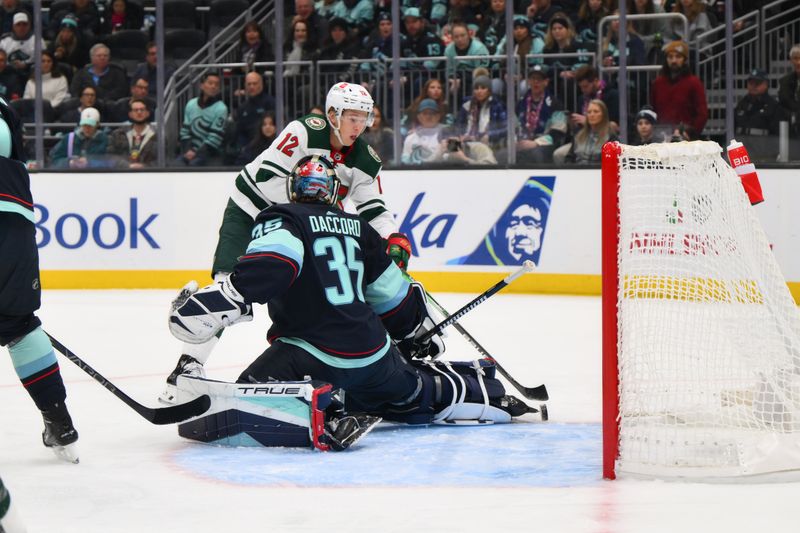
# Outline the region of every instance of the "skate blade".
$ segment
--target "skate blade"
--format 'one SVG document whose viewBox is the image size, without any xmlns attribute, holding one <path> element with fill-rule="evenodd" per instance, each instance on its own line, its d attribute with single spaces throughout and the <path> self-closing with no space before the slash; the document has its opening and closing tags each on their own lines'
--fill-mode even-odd
<svg viewBox="0 0 800 533">
<path fill-rule="evenodd" d="M 53 452 L 57 458 L 66 462 L 77 464 L 79 463 L 79 460 L 76 443 L 74 443 L 64 446 L 54 446 L 50 447 Z"/>
<path fill-rule="evenodd" d="M 370 417 L 375 420 L 370 420 L 369 426 L 362 427 L 361 431 L 356 434 L 348 443 L 345 449 L 349 449 L 355 445 L 360 441 L 376 427 L 382 421 L 382 417 Z"/>
<path fill-rule="evenodd" d="M 177 401 L 177 387 L 171 384 L 167 384 L 164 391 L 161 394 L 158 399 L 158 402 L 165 405 L 175 405 Z"/>
</svg>

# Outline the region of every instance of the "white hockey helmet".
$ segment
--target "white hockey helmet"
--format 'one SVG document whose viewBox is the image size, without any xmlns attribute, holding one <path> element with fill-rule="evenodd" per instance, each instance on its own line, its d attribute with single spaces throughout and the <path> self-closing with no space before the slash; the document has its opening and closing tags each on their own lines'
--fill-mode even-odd
<svg viewBox="0 0 800 533">
<path fill-rule="evenodd" d="M 340 118 L 344 110 L 354 110 L 367 112 L 366 127 L 372 127 L 374 118 L 373 109 L 374 102 L 368 90 L 361 86 L 356 84 L 344 82 L 340 82 L 333 85 L 327 93 L 325 105 L 326 117 L 333 128 L 337 131 L 340 124 Z M 332 107 L 335 111 L 336 125 L 333 124 L 328 117 L 328 112 Z"/>
</svg>

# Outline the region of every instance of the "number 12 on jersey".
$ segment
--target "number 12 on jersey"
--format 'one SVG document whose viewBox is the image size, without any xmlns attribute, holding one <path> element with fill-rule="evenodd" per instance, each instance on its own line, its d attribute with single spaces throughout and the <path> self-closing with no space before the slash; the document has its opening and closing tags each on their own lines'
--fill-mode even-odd
<svg viewBox="0 0 800 533">
<path fill-rule="evenodd" d="M 339 286 L 331 286 L 325 287 L 326 297 L 331 304 L 337 306 L 353 303 L 355 296 L 360 302 L 365 302 L 362 289 L 362 285 L 364 273 L 364 263 L 356 257 L 356 250 L 361 250 L 358 242 L 350 236 L 344 236 L 343 241 L 336 237 L 324 237 L 316 239 L 313 244 L 313 250 L 316 257 L 329 257 L 327 264 L 329 271 L 338 274 Z M 351 272 L 356 274 L 355 292 Z"/>
<path fill-rule="evenodd" d="M 289 131 L 277 147 L 277 149 L 289 157 L 292 157 L 294 153 L 294 149 L 299 146 L 299 141 L 298 137 L 294 135 Z"/>
</svg>

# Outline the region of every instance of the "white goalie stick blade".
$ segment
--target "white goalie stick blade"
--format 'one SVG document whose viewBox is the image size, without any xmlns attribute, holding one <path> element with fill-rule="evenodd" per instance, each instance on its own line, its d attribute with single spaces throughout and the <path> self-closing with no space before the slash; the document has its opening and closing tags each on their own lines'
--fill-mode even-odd
<svg viewBox="0 0 800 533">
<path fill-rule="evenodd" d="M 507 423 L 511 422 L 512 418 L 510 414 L 497 407 L 474 403 L 461 403 L 452 406 L 446 416 L 440 419 L 434 418 L 434 424 L 447 425 L 476 425 L 500 423 Z"/>
<path fill-rule="evenodd" d="M 79 464 L 79 459 L 78 452 L 76 443 L 74 443 L 64 446 L 56 446 L 48 447 L 51 449 L 58 459 L 74 464 Z"/>
</svg>

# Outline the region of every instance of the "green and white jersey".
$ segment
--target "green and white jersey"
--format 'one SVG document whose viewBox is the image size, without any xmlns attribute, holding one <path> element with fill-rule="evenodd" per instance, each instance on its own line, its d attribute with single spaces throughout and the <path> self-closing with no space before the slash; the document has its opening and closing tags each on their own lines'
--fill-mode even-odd
<svg viewBox="0 0 800 533">
<path fill-rule="evenodd" d="M 326 119 L 320 115 L 306 115 L 288 124 L 267 149 L 243 168 L 236 180 L 231 199 L 235 204 L 254 219 L 260 211 L 271 205 L 287 203 L 286 177 L 302 157 L 313 155 L 322 155 L 334 162 L 337 175 L 341 181 L 339 194 L 340 200 L 349 199 L 360 217 L 366 220 L 384 239 L 398 230 L 394 217 L 386 208 L 380 187 L 379 174 L 382 163 L 376 152 L 359 137 L 351 147 L 345 147 L 343 151 L 333 150 L 330 141 L 331 129 Z"/>
</svg>

